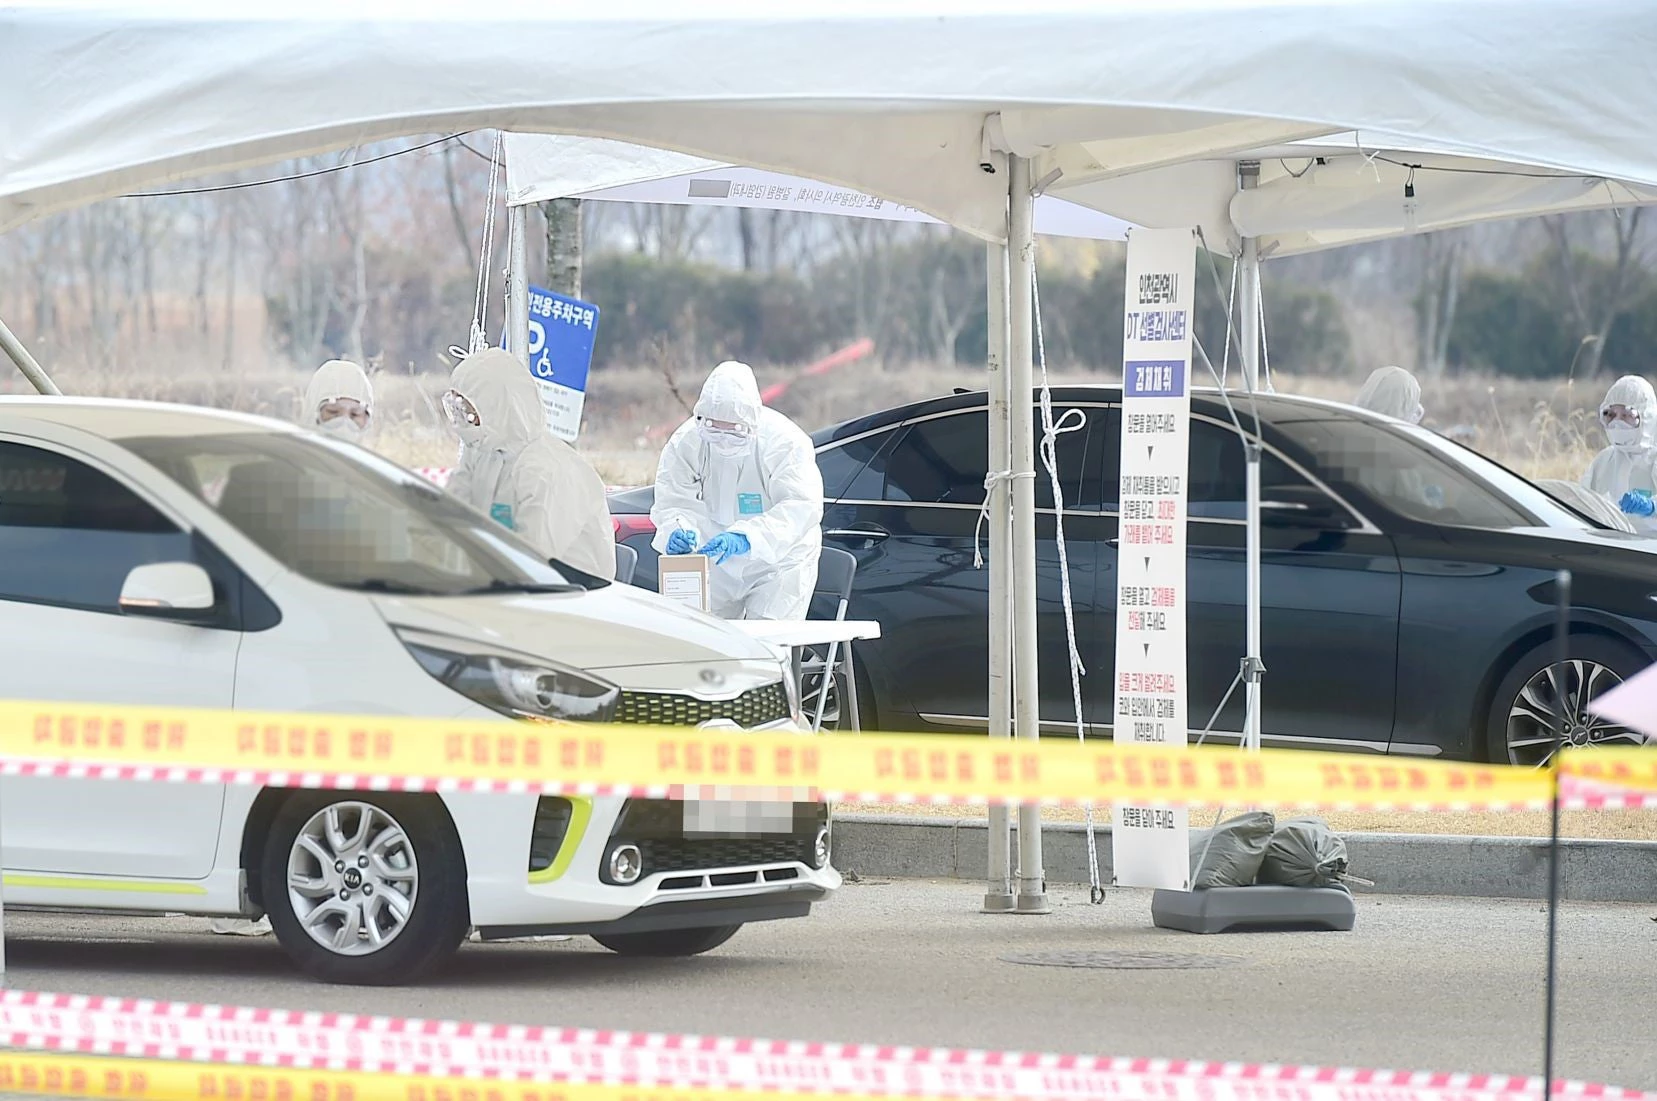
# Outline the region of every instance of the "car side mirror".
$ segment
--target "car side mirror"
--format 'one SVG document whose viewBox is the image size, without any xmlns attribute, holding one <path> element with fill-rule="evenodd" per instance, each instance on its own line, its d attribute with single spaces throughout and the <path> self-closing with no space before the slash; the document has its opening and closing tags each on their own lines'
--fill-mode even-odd
<svg viewBox="0 0 1657 1101">
<path fill-rule="evenodd" d="M 127 615 L 163 619 L 188 623 L 205 621 L 212 618 L 217 606 L 211 578 L 201 566 L 187 562 L 167 562 L 137 566 L 129 573 L 123 585 L 118 602 L 121 611 Z"/>
<path fill-rule="evenodd" d="M 1262 490 L 1261 510 L 1262 524 L 1274 526 L 1323 526 L 1344 529 L 1351 526 L 1350 516 L 1329 496 L 1316 488 L 1308 486 L 1279 486 Z"/>
</svg>

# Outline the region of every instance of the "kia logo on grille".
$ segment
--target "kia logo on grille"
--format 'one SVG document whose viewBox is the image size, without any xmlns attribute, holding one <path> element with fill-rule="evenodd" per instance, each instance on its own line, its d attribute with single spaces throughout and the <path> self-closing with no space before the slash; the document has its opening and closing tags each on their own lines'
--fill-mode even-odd
<svg viewBox="0 0 1657 1101">
<path fill-rule="evenodd" d="M 710 686 L 717 687 L 725 684 L 725 678 L 723 674 L 713 669 L 705 669 L 700 672 L 700 678 L 702 682 Z"/>
</svg>

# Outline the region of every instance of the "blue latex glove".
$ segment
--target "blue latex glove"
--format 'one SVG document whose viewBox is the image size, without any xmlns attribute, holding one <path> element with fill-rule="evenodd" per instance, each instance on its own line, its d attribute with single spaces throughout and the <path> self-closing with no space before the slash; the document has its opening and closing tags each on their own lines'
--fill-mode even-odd
<svg viewBox="0 0 1657 1101">
<path fill-rule="evenodd" d="M 1623 495 L 1619 502 L 1620 510 L 1626 514 L 1645 517 L 1649 517 L 1657 512 L 1657 506 L 1651 494 L 1637 491 L 1629 491 Z"/>
<path fill-rule="evenodd" d="M 709 556 L 715 564 L 722 564 L 728 559 L 749 553 L 751 545 L 747 535 L 734 532 L 728 532 L 715 536 L 699 549 L 698 553 Z"/>
<path fill-rule="evenodd" d="M 671 533 L 666 544 L 666 554 L 677 555 L 689 553 L 695 548 L 698 536 L 695 532 L 683 528 L 679 528 Z"/>
</svg>

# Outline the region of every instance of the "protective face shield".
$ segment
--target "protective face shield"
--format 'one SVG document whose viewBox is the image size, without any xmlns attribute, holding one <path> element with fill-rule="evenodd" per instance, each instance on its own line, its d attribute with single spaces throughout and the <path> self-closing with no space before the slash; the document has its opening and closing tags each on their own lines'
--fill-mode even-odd
<svg viewBox="0 0 1657 1101">
<path fill-rule="evenodd" d="M 1602 426 L 1611 445 L 1621 450 L 1631 450 L 1639 447 L 1643 439 L 1643 421 L 1639 411 L 1623 404 L 1608 404 L 1601 407 L 1600 418 Z"/>
<path fill-rule="evenodd" d="M 701 438 L 715 455 L 724 458 L 735 458 L 745 453 L 750 448 L 750 434 L 746 425 L 737 422 L 723 421 L 704 417 L 698 419 L 698 431 Z"/>
<path fill-rule="evenodd" d="M 480 416 L 474 406 L 466 397 L 451 389 L 443 394 L 441 401 L 443 410 L 452 427 L 464 444 L 481 444 L 485 434 Z"/>
</svg>

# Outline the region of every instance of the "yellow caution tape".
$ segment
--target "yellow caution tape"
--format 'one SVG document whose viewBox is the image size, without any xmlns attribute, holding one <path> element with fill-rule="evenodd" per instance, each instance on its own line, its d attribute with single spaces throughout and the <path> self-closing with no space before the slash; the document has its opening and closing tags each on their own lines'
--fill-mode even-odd
<svg viewBox="0 0 1657 1101">
<path fill-rule="evenodd" d="M 127 1098 L 148 1101 L 720 1101 L 753 1097 L 753 1093 L 729 1088 L 706 1089 L 668 1085 L 637 1086 L 590 1083 L 543 1083 L 469 1077 L 435 1077 L 350 1071 L 198 1064 L 67 1055 L 0 1052 L 0 1094 L 93 1098 Z M 851 1095 L 835 1095 L 855 1101 Z"/>
<path fill-rule="evenodd" d="M 1636 746 L 1618 747 L 1569 747 L 1560 755 L 1561 778 L 1573 778 L 1604 786 L 1640 792 L 1657 792 L 1657 749 Z"/>
<path fill-rule="evenodd" d="M 824 799 L 882 801 L 1180 804 L 1290 804 L 1334 807 L 1509 808 L 1546 806 L 1552 777 L 1536 769 L 1278 750 L 1246 754 L 1227 748 L 1193 749 L 1048 739 L 1037 745 L 977 736 L 844 734 L 805 738 L 796 733 L 567 723 L 525 723 L 208 711 L 52 703 L 0 702 L 0 772 L 347 788 L 530 790 L 574 794 L 684 794 L 689 791 L 807 789 Z"/>
</svg>

